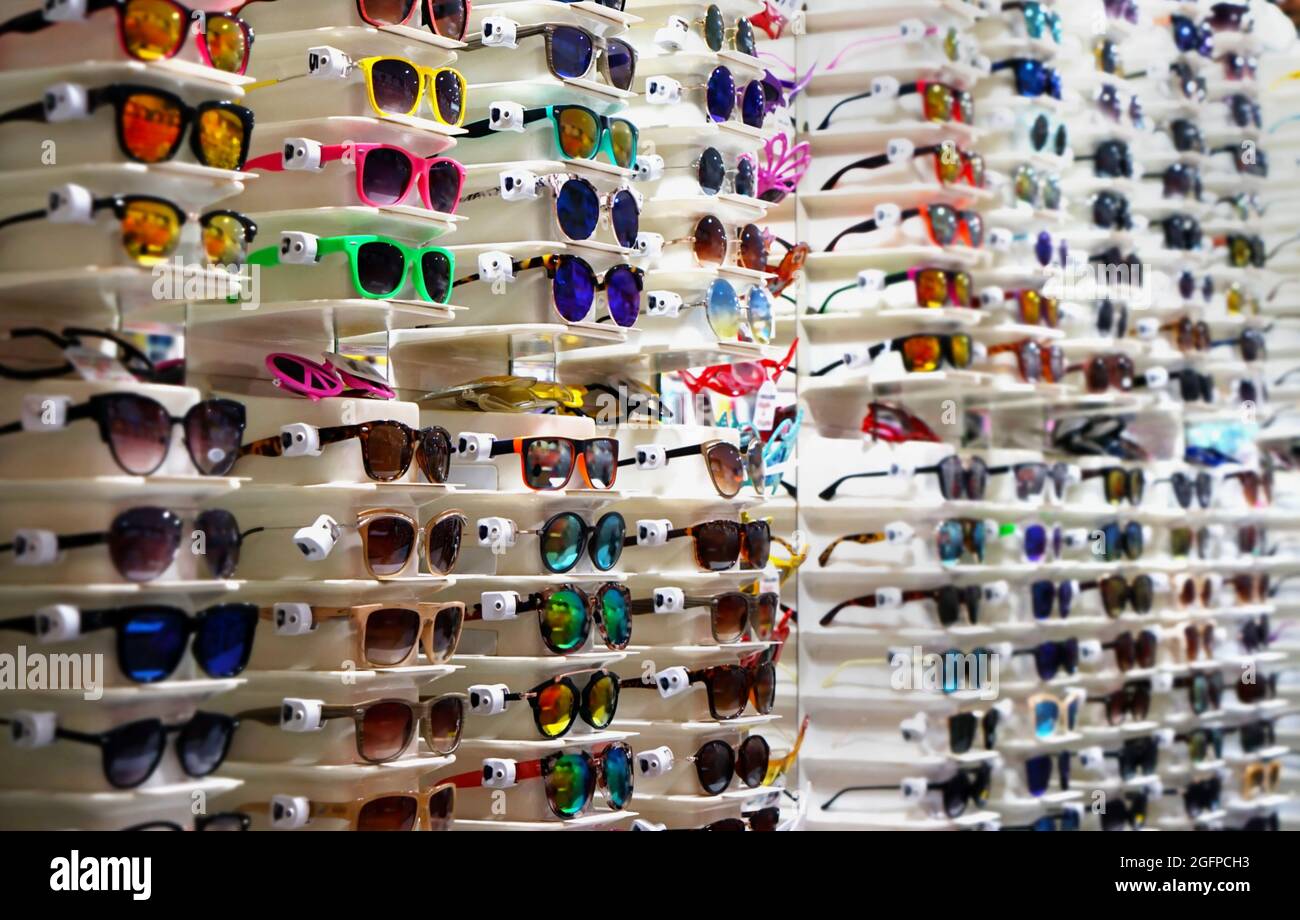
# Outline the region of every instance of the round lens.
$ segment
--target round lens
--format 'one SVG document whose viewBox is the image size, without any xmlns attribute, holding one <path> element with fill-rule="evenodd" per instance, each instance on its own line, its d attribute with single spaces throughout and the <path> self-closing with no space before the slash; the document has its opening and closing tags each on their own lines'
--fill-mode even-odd
<svg viewBox="0 0 1300 920">
<path fill-rule="evenodd" d="M 706 317 L 714 333 L 720 341 L 731 341 L 739 338 L 740 330 L 740 315 L 738 298 L 735 290 L 727 280 L 718 277 L 711 282 L 706 301 Z"/>
<path fill-rule="evenodd" d="M 706 85 L 706 106 L 709 117 L 716 122 L 724 122 L 729 119 L 734 109 L 736 96 L 734 79 L 729 69 L 720 65 L 711 72 Z"/>
<path fill-rule="evenodd" d="M 741 229 L 740 240 L 740 263 L 743 267 L 760 272 L 766 271 L 767 265 L 767 252 L 763 232 L 756 224 L 747 224 Z"/>
<path fill-rule="evenodd" d="M 728 246 L 726 231 L 721 221 L 712 215 L 707 215 L 699 220 L 694 231 L 694 252 L 699 262 L 705 265 L 717 266 L 722 264 L 726 257 Z"/>
<path fill-rule="evenodd" d="M 589 316 L 594 303 L 597 281 L 594 271 L 589 264 L 579 257 L 566 255 L 558 258 L 552 283 L 552 296 L 557 312 L 568 322 L 582 322 Z"/>
<path fill-rule="evenodd" d="M 586 529 L 585 523 L 580 516 L 573 512 L 564 512 L 550 519 L 544 527 L 540 536 L 542 561 L 548 570 L 555 573 L 567 572 L 575 566 L 580 556 Z"/>
<path fill-rule="evenodd" d="M 565 679 L 546 686 L 534 699 L 536 721 L 540 731 L 548 738 L 558 737 L 566 733 L 572 725 L 577 708 L 577 694 L 571 683 Z"/>
<path fill-rule="evenodd" d="M 755 128 L 761 128 L 764 120 L 766 97 L 761 82 L 757 80 L 751 80 L 746 86 L 742 96 L 742 120 L 745 125 Z"/>
<path fill-rule="evenodd" d="M 583 811 L 593 795 L 595 787 L 595 773 L 589 756 L 583 752 L 555 754 L 542 763 L 548 802 L 556 815 L 562 818 L 576 817 Z"/>
<path fill-rule="evenodd" d="M 590 621 L 587 597 L 575 588 L 562 588 L 552 592 L 545 598 L 539 617 L 543 640 L 549 648 L 560 654 L 575 650 L 584 644 L 590 631 Z"/>
<path fill-rule="evenodd" d="M 705 744 L 696 752 L 694 760 L 698 778 L 701 786 L 708 795 L 717 795 L 727 789 L 735 772 L 735 753 L 730 745 L 720 740 L 713 740 Z"/>
<path fill-rule="evenodd" d="M 636 245 L 639 229 L 639 209 L 636 198 L 630 190 L 622 189 L 615 193 L 610 202 L 610 210 L 611 222 L 617 242 L 622 248 L 631 249 Z"/>
<path fill-rule="evenodd" d="M 754 341 L 760 344 L 767 344 L 771 342 L 775 334 L 774 314 L 770 297 L 766 289 L 759 285 L 755 285 L 750 288 L 748 296 L 749 316 L 749 327 Z"/>
<path fill-rule="evenodd" d="M 735 40 L 735 50 L 743 54 L 756 57 L 755 35 L 750 20 L 741 16 L 737 21 Z"/>
<path fill-rule="evenodd" d="M 612 722 L 616 712 L 619 694 L 619 685 L 617 677 L 607 671 L 593 677 L 584 691 L 584 701 L 585 715 L 592 727 L 601 730 L 608 727 Z"/>
<path fill-rule="evenodd" d="M 626 535 L 626 526 L 624 518 L 617 512 L 608 512 L 597 521 L 590 538 L 589 555 L 595 568 L 601 571 L 608 571 L 618 564 Z"/>
<path fill-rule="evenodd" d="M 556 203 L 556 216 L 562 230 L 570 240 L 585 240 L 590 238 L 597 227 L 601 213 L 600 198 L 593 185 L 585 179 L 573 178 L 565 181 L 557 196 Z"/>
</svg>

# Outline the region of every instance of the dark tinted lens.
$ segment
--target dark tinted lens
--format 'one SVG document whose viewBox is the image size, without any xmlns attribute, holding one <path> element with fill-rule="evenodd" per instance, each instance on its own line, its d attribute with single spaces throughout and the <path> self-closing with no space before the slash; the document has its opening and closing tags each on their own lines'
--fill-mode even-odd
<svg viewBox="0 0 1300 920">
<path fill-rule="evenodd" d="M 387 113 L 401 115 L 412 114 L 418 97 L 421 79 L 418 73 L 411 65 L 397 59 L 387 58 L 375 62 L 371 70 L 372 86 L 374 101 L 380 109 Z"/>
<path fill-rule="evenodd" d="M 632 327 L 636 322 L 639 315 L 641 284 L 638 274 L 629 266 L 619 265 L 610 269 L 606 276 L 605 283 L 609 312 L 615 324 L 622 327 Z"/>
<path fill-rule="evenodd" d="M 769 558 L 771 541 L 769 525 L 764 521 L 744 523 L 743 528 L 748 567 L 759 569 L 766 567 Z"/>
<path fill-rule="evenodd" d="M 736 194 L 745 197 L 754 197 L 756 192 L 754 160 L 747 156 L 743 156 L 738 159 L 734 185 Z"/>
<path fill-rule="evenodd" d="M 397 701 L 382 701 L 367 707 L 358 730 L 358 749 L 363 759 L 373 763 L 387 762 L 399 756 L 409 743 L 414 733 L 415 717 L 410 705 Z"/>
<path fill-rule="evenodd" d="M 434 618 L 431 631 L 431 643 L 433 648 L 435 663 L 442 663 L 450 659 L 456 650 L 463 623 L 464 611 L 460 605 L 449 605 L 438 610 Z"/>
<path fill-rule="evenodd" d="M 707 690 L 715 718 L 725 719 L 736 718 L 746 706 L 749 683 L 745 670 L 739 666 L 729 665 L 709 668 L 705 670 Z"/>
<path fill-rule="evenodd" d="M 232 677 L 242 672 L 248 661 L 258 620 L 258 613 L 255 605 L 231 603 L 209 608 L 203 612 L 196 626 L 193 649 L 195 658 L 201 668 L 210 676 L 216 678 Z"/>
<path fill-rule="evenodd" d="M 756 224 L 747 224 L 741 229 L 740 240 L 740 264 L 744 267 L 756 271 L 765 271 L 767 266 L 767 253 L 762 230 Z"/>
<path fill-rule="evenodd" d="M 537 438 L 525 441 L 522 447 L 523 472 L 525 483 L 531 488 L 537 490 L 554 490 L 564 488 L 572 475 L 575 458 L 575 443 L 568 439 L 549 439 Z"/>
<path fill-rule="evenodd" d="M 589 316 L 594 302 L 597 280 L 594 272 L 590 265 L 577 256 L 563 256 L 558 260 L 552 285 L 552 297 L 557 310 L 567 322 L 581 322 Z"/>
<path fill-rule="evenodd" d="M 630 45 L 621 39 L 607 39 L 607 45 L 605 53 L 608 67 L 610 81 L 617 89 L 631 90 L 635 72 L 635 55 Z"/>
<path fill-rule="evenodd" d="M 231 513 L 220 509 L 212 509 L 201 513 L 196 520 L 197 529 L 202 536 L 205 546 L 204 554 L 208 570 L 213 578 L 224 579 L 232 577 L 239 562 L 242 539 L 237 521 Z"/>
<path fill-rule="evenodd" d="M 735 51 L 752 56 L 756 55 L 755 35 L 750 21 L 742 16 L 737 20 L 735 40 Z"/>
<path fill-rule="evenodd" d="M 132 680 L 143 683 L 152 682 L 164 679 L 174 672 L 184 653 L 188 636 L 188 626 L 185 614 L 179 609 L 160 607 L 155 609 L 143 609 L 136 612 L 121 626 L 118 636 L 118 650 L 120 667 Z"/>
<path fill-rule="evenodd" d="M 702 190 L 707 194 L 717 194 L 722 188 L 725 176 L 725 164 L 722 154 L 714 148 L 708 147 L 702 152 L 697 170 L 698 180 Z"/>
<path fill-rule="evenodd" d="M 715 52 L 722 50 L 725 33 L 725 28 L 722 13 L 717 5 L 710 5 L 707 9 L 704 24 L 704 36 L 709 49 Z"/>
<path fill-rule="evenodd" d="M 405 568 L 414 550 L 416 541 L 416 530 L 409 521 L 395 517 L 377 517 L 368 522 L 365 532 L 365 549 L 369 566 L 374 575 L 382 577 L 396 575 Z"/>
<path fill-rule="evenodd" d="M 1050 782 L 1052 771 L 1052 759 L 1050 755 L 1042 755 L 1026 759 L 1025 764 L 1026 779 L 1029 793 L 1034 796 L 1040 796 L 1045 793 Z"/>
<path fill-rule="evenodd" d="M 695 530 L 695 552 L 699 565 L 711 571 L 722 571 L 733 568 L 740 556 L 741 533 L 740 526 L 733 522 L 715 521 L 699 525 Z"/>
<path fill-rule="evenodd" d="M 194 405 L 184 416 L 184 429 L 187 448 L 196 467 L 203 475 L 226 475 L 237 460 L 245 426 L 245 408 L 241 403 L 224 399 L 209 399 Z"/>
<path fill-rule="evenodd" d="M 631 191 L 624 189 L 615 193 L 610 202 L 611 221 L 615 237 L 621 247 L 630 249 L 635 245 L 639 230 L 639 208 L 635 197 Z"/>
<path fill-rule="evenodd" d="M 102 755 L 105 774 L 110 784 L 118 788 L 132 788 L 145 781 L 151 774 L 162 754 L 166 736 L 160 722 L 155 719 L 146 719 L 118 727 L 110 732 L 103 746 Z"/>
<path fill-rule="evenodd" d="M 432 483 L 444 483 L 449 475 L 451 448 L 449 433 L 445 429 L 431 426 L 421 429 L 417 434 L 417 445 L 415 458 L 425 478 Z"/>
<path fill-rule="evenodd" d="M 768 744 L 762 736 L 750 735 L 740 746 L 736 763 L 737 775 L 746 786 L 754 788 L 762 784 L 768 770 L 770 751 Z"/>
<path fill-rule="evenodd" d="M 706 265 L 720 265 L 725 259 L 728 247 L 725 228 L 719 219 L 711 215 L 707 215 L 699 220 L 694 231 L 694 249 L 697 260 Z"/>
<path fill-rule="evenodd" d="M 373 24 L 390 25 L 402 23 L 410 13 L 415 0 L 360 0 L 359 6 L 361 15 L 366 21 Z"/>
<path fill-rule="evenodd" d="M 586 31 L 570 26 L 561 26 L 552 27 L 550 38 L 551 65 L 557 75 L 564 78 L 574 79 L 584 77 L 590 69 L 593 57 L 593 45 L 591 36 Z"/>
<path fill-rule="evenodd" d="M 405 256 L 401 249 L 389 243 L 380 241 L 371 241 L 361 244 L 356 251 L 356 266 L 357 278 L 361 287 L 366 293 L 377 296 L 387 296 L 396 292 L 403 282 L 406 266 Z"/>
<path fill-rule="evenodd" d="M 591 237 L 598 224 L 601 211 L 599 195 L 589 181 L 578 178 L 566 180 L 556 198 L 556 216 L 562 230 L 570 240 L 585 240 Z"/>
<path fill-rule="evenodd" d="M 468 21 L 469 4 L 467 0 L 427 0 L 427 17 L 432 19 L 430 26 L 438 35 L 455 40 L 463 39 Z"/>
<path fill-rule="evenodd" d="M 463 115 L 463 84 L 458 74 L 450 70 L 441 70 L 435 75 L 433 88 L 436 110 L 446 124 L 457 124 Z"/>
<path fill-rule="evenodd" d="M 118 515 L 110 526 L 108 544 L 110 556 L 119 574 L 131 581 L 147 581 L 161 576 L 170 566 L 175 557 L 181 539 L 181 521 L 173 512 L 160 508 L 144 507 L 129 510 Z"/>
<path fill-rule="evenodd" d="M 955 754 L 963 754 L 969 751 L 973 745 L 977 721 L 976 716 L 969 712 L 963 712 L 949 718 L 949 731 L 950 753 Z"/>
<path fill-rule="evenodd" d="M 454 212 L 457 206 L 461 183 L 461 175 L 454 163 L 444 160 L 430 164 L 428 171 L 428 183 L 430 203 L 434 210 L 449 213 Z"/>
<path fill-rule="evenodd" d="M 412 172 L 410 159 L 403 151 L 387 148 L 375 148 L 365 155 L 361 177 L 362 188 L 365 196 L 377 205 L 391 205 L 401 201 L 411 185 Z"/>
<path fill-rule="evenodd" d="M 426 561 L 432 573 L 441 575 L 450 573 L 455 566 L 459 553 L 463 533 L 464 519 L 458 515 L 450 515 L 430 527 L 426 535 Z"/>
<path fill-rule="evenodd" d="M 102 400 L 104 411 L 104 431 L 115 458 L 124 471 L 133 475 L 147 475 L 155 471 L 162 463 L 169 449 L 171 434 L 170 416 L 166 408 L 152 398 L 131 394 L 116 394 Z"/>
<path fill-rule="evenodd" d="M 588 479 L 594 488 L 605 489 L 612 487 L 617 472 L 618 454 L 618 441 L 607 438 L 590 439 L 585 443 L 583 457 Z"/>
<path fill-rule="evenodd" d="M 391 795 L 376 799 L 366 803 L 358 812 L 356 826 L 358 831 L 412 831 L 416 825 L 419 807 L 417 799 L 413 796 L 405 795 Z"/>
<path fill-rule="evenodd" d="M 756 128 L 762 128 L 765 111 L 765 96 L 760 82 L 754 79 L 746 85 L 742 98 L 742 120 L 745 125 Z"/>
<path fill-rule="evenodd" d="M 712 628 L 716 641 L 726 643 L 738 641 L 744 632 L 748 621 L 749 604 L 747 595 L 737 592 L 729 592 L 715 598 L 712 607 Z"/>
<path fill-rule="evenodd" d="M 730 745 L 720 740 L 715 740 L 707 743 L 698 750 L 695 756 L 695 764 L 698 778 L 702 788 L 708 795 L 718 795 L 728 787 L 734 774 L 735 764 L 735 755 Z"/>
<path fill-rule="evenodd" d="M 234 725 L 230 716 L 212 713 L 197 712 L 181 731 L 177 740 L 177 748 L 183 770 L 191 777 L 200 777 L 208 775 L 220 766 L 226 755 Z"/>
<path fill-rule="evenodd" d="M 709 117 L 716 122 L 723 122 L 729 119 L 734 109 L 736 96 L 734 79 L 727 67 L 719 66 L 712 71 L 706 85 L 706 106 Z"/>
<path fill-rule="evenodd" d="M 387 608 L 372 612 L 366 620 L 362 641 L 367 663 L 382 667 L 398 665 L 405 661 L 415 647 L 420 631 L 420 616 L 415 610 L 400 608 Z"/>
</svg>

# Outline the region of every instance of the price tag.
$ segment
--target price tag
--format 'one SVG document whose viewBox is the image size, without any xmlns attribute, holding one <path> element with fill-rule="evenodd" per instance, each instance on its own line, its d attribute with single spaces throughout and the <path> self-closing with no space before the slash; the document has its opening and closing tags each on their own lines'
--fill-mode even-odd
<svg viewBox="0 0 1300 920">
<path fill-rule="evenodd" d="M 774 428 L 777 405 L 777 388 L 774 382 L 769 377 L 761 386 L 758 391 L 755 403 L 752 422 L 759 431 L 770 431 Z"/>
</svg>

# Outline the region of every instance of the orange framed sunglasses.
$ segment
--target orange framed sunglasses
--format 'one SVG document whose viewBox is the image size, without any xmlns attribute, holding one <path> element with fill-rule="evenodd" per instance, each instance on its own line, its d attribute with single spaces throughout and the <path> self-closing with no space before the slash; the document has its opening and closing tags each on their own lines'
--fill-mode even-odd
<svg viewBox="0 0 1300 920">
<path fill-rule="evenodd" d="M 494 440 L 488 456 L 495 457 L 519 454 L 521 474 L 524 484 L 533 491 L 557 491 L 567 487 L 576 469 L 589 489 L 605 491 L 613 489 L 619 464 L 619 441 L 614 438 L 577 439 L 562 437 L 521 437 L 521 438 Z M 463 435 L 459 440 L 458 448 L 461 455 L 468 452 L 468 441 Z"/>
</svg>

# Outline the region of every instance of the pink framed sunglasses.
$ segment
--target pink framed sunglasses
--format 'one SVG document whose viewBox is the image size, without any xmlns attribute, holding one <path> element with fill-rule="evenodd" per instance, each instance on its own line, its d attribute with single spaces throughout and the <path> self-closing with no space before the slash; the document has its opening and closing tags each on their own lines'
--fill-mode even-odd
<svg viewBox="0 0 1300 920">
<path fill-rule="evenodd" d="M 358 199 L 370 207 L 383 207 L 402 204 L 417 187 L 424 208 L 445 213 L 454 213 L 459 204 L 466 174 L 461 164 L 449 158 L 437 156 L 421 157 L 399 146 L 373 143 L 353 143 L 322 145 L 305 138 L 286 139 L 283 151 L 254 158 L 246 162 L 245 169 L 271 172 L 292 171 L 315 171 L 332 162 L 340 162 L 355 167 Z"/>
<path fill-rule="evenodd" d="M 319 363 L 292 353 L 270 353 L 265 360 L 265 365 L 272 375 L 274 386 L 318 402 L 322 398 L 346 395 L 390 400 L 397 394 L 380 380 L 376 371 L 365 364 L 337 355 L 325 354 L 326 363 Z"/>
<path fill-rule="evenodd" d="M 789 136 L 783 133 L 774 135 L 765 142 L 763 153 L 757 172 L 757 193 L 759 198 L 771 202 L 779 202 L 794 191 L 808 170 L 812 157 L 810 145 L 805 141 L 792 145 Z"/>
</svg>

